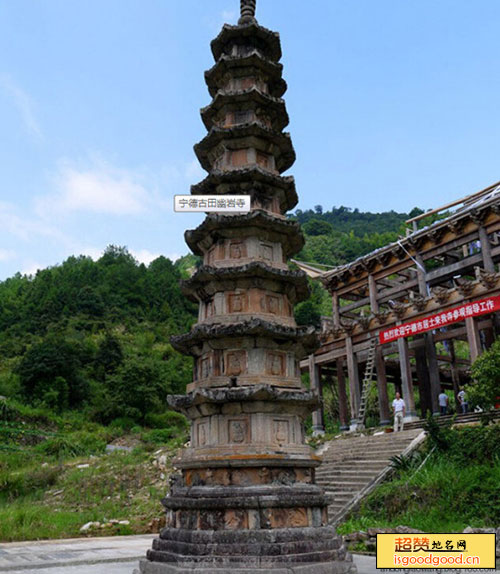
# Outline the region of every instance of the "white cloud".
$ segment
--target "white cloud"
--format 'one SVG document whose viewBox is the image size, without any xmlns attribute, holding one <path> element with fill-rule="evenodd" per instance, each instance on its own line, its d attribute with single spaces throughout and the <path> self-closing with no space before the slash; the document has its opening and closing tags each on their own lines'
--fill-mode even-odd
<svg viewBox="0 0 500 574">
<path fill-rule="evenodd" d="M 77 255 L 83 255 L 91 258 L 95 261 L 96 261 L 103 255 L 104 251 L 103 249 L 91 247 L 87 247 L 85 248 L 76 248 L 76 251 L 72 254 Z"/>
<path fill-rule="evenodd" d="M 151 205 L 152 197 L 140 180 L 140 175 L 131 171 L 117 168 L 103 161 L 96 161 L 89 167 L 80 169 L 66 162 L 62 163 L 55 178 L 56 192 L 38 199 L 36 203 L 37 211 L 40 215 L 46 215 L 55 212 L 65 213 L 72 212 L 89 212 L 120 216 L 125 215 L 135 215 L 145 212 Z"/>
<path fill-rule="evenodd" d="M 27 217 L 21 217 L 15 213 L 15 207 L 8 203 L 0 202 L 0 228 L 5 233 L 10 234 L 24 241 L 30 241 L 35 237 L 51 238 L 63 242 L 67 242 L 67 237 L 53 226 L 42 221 L 31 219 Z"/>
<path fill-rule="evenodd" d="M 14 251 L 0 248 L 0 262 L 5 262 L 14 259 L 16 255 Z"/>
<path fill-rule="evenodd" d="M 47 267 L 47 265 L 43 265 L 32 261 L 29 261 L 24 263 L 21 273 L 23 275 L 31 276 L 35 276 L 37 272 L 38 271 L 43 269 Z"/>
<path fill-rule="evenodd" d="M 147 266 L 153 261 L 162 255 L 158 253 L 153 253 L 146 249 L 138 250 L 130 249 L 130 252 L 139 263 L 143 263 Z"/>
<path fill-rule="evenodd" d="M 31 135 L 35 136 L 40 140 L 43 136 L 40 126 L 34 112 L 34 103 L 31 97 L 13 81 L 10 77 L 4 75 L 0 77 L 0 87 L 7 95 L 17 109 L 20 115 L 25 128 Z"/>
</svg>

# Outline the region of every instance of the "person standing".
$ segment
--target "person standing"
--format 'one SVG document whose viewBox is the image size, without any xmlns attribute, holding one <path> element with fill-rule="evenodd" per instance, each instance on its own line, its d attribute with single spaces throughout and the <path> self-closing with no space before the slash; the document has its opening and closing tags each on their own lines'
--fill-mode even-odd
<svg viewBox="0 0 500 574">
<path fill-rule="evenodd" d="M 405 403 L 401 396 L 399 392 L 396 392 L 395 398 L 392 403 L 394 418 L 394 432 L 398 432 L 403 430 L 404 424 L 405 407 Z"/>
<path fill-rule="evenodd" d="M 439 406 L 440 408 L 440 412 L 441 416 L 443 416 L 447 415 L 448 403 L 448 397 L 444 391 L 445 390 L 441 390 L 441 392 L 438 397 Z"/>
<path fill-rule="evenodd" d="M 462 414 L 467 414 L 468 412 L 468 403 L 465 391 L 462 387 L 457 395 L 462 409 Z"/>
</svg>

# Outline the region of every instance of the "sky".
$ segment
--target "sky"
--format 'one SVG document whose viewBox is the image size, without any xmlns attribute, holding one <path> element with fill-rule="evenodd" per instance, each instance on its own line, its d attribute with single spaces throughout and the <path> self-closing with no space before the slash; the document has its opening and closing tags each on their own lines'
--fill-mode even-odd
<svg viewBox="0 0 500 574">
<path fill-rule="evenodd" d="M 83 254 L 97 258 L 109 244 L 126 246 L 140 262 L 148 263 L 161 254 L 174 259 L 188 252 L 183 236 L 185 229 L 197 227 L 203 216 L 173 213 L 173 195 L 185 193 L 205 176 L 192 148 L 206 133 L 198 112 L 211 101 L 202 74 L 214 64 L 209 45 L 224 24 L 238 21 L 239 0 L 0 0 L 0 281 L 18 272 L 29 274 L 64 261 L 68 256 Z M 289 128 L 297 154 L 297 162 L 286 174 L 295 175 L 301 208 L 344 206 L 370 211 L 410 211 L 414 206 L 429 209 L 479 190 L 499 180 L 500 76 L 498 41 L 500 6 L 499 0 L 257 0 L 257 16 L 260 24 L 281 33 L 284 71 L 289 88 L 285 98 L 291 120 Z"/>
</svg>

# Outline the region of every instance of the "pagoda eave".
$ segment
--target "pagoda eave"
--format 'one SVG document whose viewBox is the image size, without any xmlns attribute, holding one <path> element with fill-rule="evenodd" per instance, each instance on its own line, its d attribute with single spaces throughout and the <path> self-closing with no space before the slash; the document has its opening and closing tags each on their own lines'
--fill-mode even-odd
<svg viewBox="0 0 500 574">
<path fill-rule="evenodd" d="M 282 191 L 280 207 L 283 214 L 297 206 L 298 200 L 294 178 L 291 176 L 280 176 L 272 173 L 258 166 L 246 167 L 227 171 L 221 170 L 214 170 L 200 183 L 191 186 L 191 194 L 196 195 L 233 194 L 248 193 L 253 196 L 255 190 L 258 194 L 265 191 L 267 188 L 274 189 L 278 189 Z"/>
<path fill-rule="evenodd" d="M 210 94 L 213 98 L 225 85 L 225 81 L 228 76 L 232 77 L 237 74 L 241 76 L 252 74 L 251 69 L 261 72 L 267 77 L 269 93 L 275 97 L 280 97 L 287 91 L 287 83 L 281 76 L 283 68 L 282 64 L 273 62 L 264 58 L 256 49 L 245 57 L 237 57 L 224 55 L 220 59 L 211 69 L 205 72 L 205 77 Z"/>
<path fill-rule="evenodd" d="M 181 282 L 181 287 L 183 294 L 192 300 L 197 302 L 219 291 L 233 290 L 243 283 L 256 286 L 266 282 L 272 284 L 279 285 L 280 290 L 286 291 L 294 303 L 307 299 L 310 295 L 310 290 L 306 274 L 302 271 L 295 271 L 269 266 L 263 262 L 254 261 L 240 266 L 231 266 L 217 267 L 203 266 L 189 279 Z M 201 292 L 206 297 L 199 297 Z"/>
<path fill-rule="evenodd" d="M 216 61 L 224 54 L 225 49 L 228 44 L 233 43 L 237 45 L 242 45 L 246 41 L 250 41 L 268 59 L 278 63 L 282 56 L 279 33 L 270 30 L 254 22 L 249 24 L 236 26 L 225 24 L 219 34 L 211 43 L 211 48 L 213 56 Z"/>
<path fill-rule="evenodd" d="M 292 166 L 295 161 L 296 157 L 289 133 L 277 132 L 258 122 L 254 122 L 226 128 L 213 127 L 205 138 L 193 147 L 200 163 L 205 170 L 209 172 L 214 168 L 214 164 L 218 156 L 225 150 L 238 150 L 253 147 L 275 156 L 276 166 L 280 174 Z"/>
<path fill-rule="evenodd" d="M 312 410 L 317 407 L 319 399 L 315 394 L 310 391 L 293 391 L 285 390 L 269 385 L 263 384 L 245 387 L 214 389 L 198 389 L 186 395 L 169 395 L 168 400 L 169 405 L 176 410 L 187 409 L 205 404 L 213 404 L 222 405 L 226 403 L 236 402 L 271 401 L 275 403 L 298 404 Z"/>
<path fill-rule="evenodd" d="M 251 108 L 247 106 L 248 111 L 252 108 L 257 109 L 260 107 L 265 108 L 266 114 L 272 117 L 273 129 L 279 131 L 283 130 L 289 123 L 289 118 L 286 108 L 285 103 L 283 99 L 274 97 L 260 90 L 255 86 L 249 89 L 235 91 L 227 93 L 225 92 L 218 92 L 211 103 L 201 110 L 201 116 L 205 126 L 209 130 L 213 127 L 219 114 L 233 109 L 238 110 L 245 104 L 251 104 Z"/>
<path fill-rule="evenodd" d="M 262 236 L 283 238 L 287 240 L 283 246 L 285 255 L 291 255 L 300 252 L 304 245 L 305 239 L 300 229 L 300 225 L 295 221 L 280 218 L 261 210 L 255 210 L 243 215 L 228 215 L 210 214 L 196 229 L 186 231 L 185 240 L 191 250 L 197 255 L 203 256 L 206 247 L 202 249 L 202 243 L 205 243 L 208 237 L 211 243 L 224 236 L 232 230 L 236 230 L 250 234 L 256 228 Z"/>
<path fill-rule="evenodd" d="M 180 352 L 187 355 L 199 356 L 200 352 L 196 347 L 201 347 L 205 341 L 214 341 L 218 339 L 251 338 L 259 337 L 272 340 L 276 346 L 292 345 L 298 349 L 297 356 L 301 358 L 318 348 L 318 339 L 315 329 L 311 327 L 289 327 L 256 318 L 228 325 L 212 324 L 196 324 L 189 333 L 171 337 L 170 341 L 173 347 Z"/>
</svg>

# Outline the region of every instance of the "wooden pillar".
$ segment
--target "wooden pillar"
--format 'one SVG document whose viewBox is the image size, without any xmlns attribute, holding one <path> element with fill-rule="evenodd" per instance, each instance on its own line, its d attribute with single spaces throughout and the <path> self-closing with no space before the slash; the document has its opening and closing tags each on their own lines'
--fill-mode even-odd
<svg viewBox="0 0 500 574">
<path fill-rule="evenodd" d="M 314 436 L 325 434 L 323 400 L 322 385 L 320 367 L 315 364 L 315 358 L 313 354 L 309 356 L 309 370 L 311 391 L 318 397 L 320 404 L 317 410 L 312 413 L 313 427 L 313 432 Z"/>
<path fill-rule="evenodd" d="M 477 323 L 473 317 L 467 317 L 465 320 L 468 341 L 470 354 L 470 359 L 472 363 L 478 358 L 481 353 L 481 347 L 480 340 L 479 331 Z"/>
<path fill-rule="evenodd" d="M 382 350 L 379 345 L 376 352 L 376 362 L 375 362 L 377 377 L 377 386 L 379 407 L 380 425 L 386 425 L 390 423 L 390 413 L 388 400 L 387 381 L 386 368 Z M 379 312 L 378 295 L 378 291 L 375 279 L 371 273 L 368 277 L 370 304 L 372 313 L 375 314 Z"/>
<path fill-rule="evenodd" d="M 439 368 L 433 333 L 428 331 L 424 336 L 427 361 L 429 367 L 430 393 L 432 414 L 437 415 L 440 413 L 438 401 L 438 397 L 440 393 L 441 386 Z"/>
<path fill-rule="evenodd" d="M 426 354 L 426 367 L 428 370 L 428 377 L 430 384 L 431 409 L 433 414 L 438 415 L 440 411 L 438 401 L 438 397 L 440 393 L 441 387 L 438 362 L 433 333 L 430 331 L 424 334 Z M 419 288 L 419 294 L 423 297 L 428 297 L 428 290 L 424 262 L 421 256 L 418 253 L 416 257 L 417 264 L 417 273 Z"/>
<path fill-rule="evenodd" d="M 491 246 L 488 235 L 486 230 L 483 226 L 479 226 L 478 230 L 479 232 L 479 239 L 480 239 L 484 270 L 490 273 L 495 273 L 495 266 L 492 255 L 491 250 Z"/>
<path fill-rule="evenodd" d="M 433 413 L 431 393 L 431 388 L 426 356 L 425 342 L 424 342 L 423 337 L 421 340 L 423 344 L 415 348 L 416 367 L 420 399 L 421 415 L 424 419 L 427 415 L 427 412 Z"/>
<path fill-rule="evenodd" d="M 417 418 L 415 408 L 412 373 L 409 354 L 408 341 L 404 338 L 398 338 L 398 348 L 400 364 L 402 388 L 402 398 L 405 400 L 406 410 L 405 420 L 414 420 Z"/>
<path fill-rule="evenodd" d="M 340 317 L 339 298 L 337 293 L 333 291 L 332 296 L 332 316 L 334 328 L 339 328 L 340 326 Z"/>
<path fill-rule="evenodd" d="M 380 424 L 381 426 L 390 424 L 390 414 L 387 384 L 386 366 L 383 355 L 382 348 L 378 345 L 376 352 L 377 389 L 378 393 L 379 408 Z"/>
<path fill-rule="evenodd" d="M 344 370 L 344 359 L 337 359 L 336 364 L 337 373 L 338 391 L 339 408 L 340 430 L 344 431 L 349 429 L 349 411 L 347 399 L 346 383 L 345 379 Z"/>
<path fill-rule="evenodd" d="M 455 348 L 453 340 L 448 340 L 451 362 L 450 366 L 453 386 L 456 409 L 456 412 L 460 414 L 462 413 L 461 405 L 459 400 L 458 395 L 460 388 L 460 381 L 456 358 Z"/>
<path fill-rule="evenodd" d="M 347 335 L 346 340 L 347 366 L 349 382 L 350 399 L 351 417 L 351 421 L 354 421 L 358 416 L 360 401 L 360 390 L 359 371 L 357 357 L 353 350 L 352 338 Z"/>
<path fill-rule="evenodd" d="M 369 293 L 371 310 L 374 314 L 379 312 L 378 297 L 378 292 L 375 279 L 371 273 L 368 277 Z"/>
</svg>

